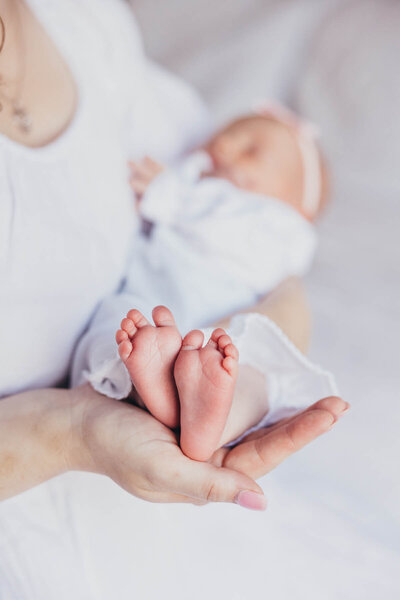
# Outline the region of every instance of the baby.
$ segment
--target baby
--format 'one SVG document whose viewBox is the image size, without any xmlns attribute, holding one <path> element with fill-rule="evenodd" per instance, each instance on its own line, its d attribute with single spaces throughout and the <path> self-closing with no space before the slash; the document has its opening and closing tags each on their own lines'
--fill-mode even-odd
<svg viewBox="0 0 400 600">
<path fill-rule="evenodd" d="M 324 194 L 324 169 L 313 130 L 283 107 L 267 107 L 254 114 L 238 119 L 217 133 L 202 150 L 193 153 L 174 169 L 167 169 L 150 158 L 131 164 L 131 183 L 137 198 L 137 208 L 147 232 L 140 239 L 132 255 L 126 288 L 141 289 L 135 309 L 129 311 L 116 335 L 120 356 L 128 371 L 139 403 L 168 427 L 181 427 L 180 447 L 190 458 L 207 461 L 217 448 L 231 441 L 257 422 L 260 416 L 260 404 L 255 397 L 234 396 L 240 354 L 230 336 L 221 328 L 215 329 L 204 347 L 204 333 L 193 329 L 183 339 L 171 311 L 162 305 L 153 310 L 154 327 L 142 313 L 154 298 L 153 304 L 167 304 L 177 316 L 180 330 L 201 327 L 253 304 L 288 276 L 305 274 L 309 266 L 315 249 L 315 234 L 311 224 L 320 210 Z M 267 396 L 263 394 L 263 415 L 269 411 Z"/>
</svg>

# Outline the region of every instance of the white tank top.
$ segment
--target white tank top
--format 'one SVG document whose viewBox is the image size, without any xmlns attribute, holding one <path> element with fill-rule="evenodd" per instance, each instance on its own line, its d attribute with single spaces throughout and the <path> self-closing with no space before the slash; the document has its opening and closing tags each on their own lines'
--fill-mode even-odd
<svg viewBox="0 0 400 600">
<path fill-rule="evenodd" d="M 56 385 L 66 377 L 74 347 L 102 297 L 118 289 L 123 275 L 128 247 L 136 226 L 133 197 L 128 184 L 127 160 L 149 153 L 160 159 L 175 156 L 189 140 L 182 132 L 187 129 L 182 120 L 191 118 L 193 142 L 205 114 L 197 97 L 180 82 L 148 63 L 144 58 L 140 39 L 132 13 L 127 4 L 119 0 L 98 1 L 94 0 L 29 0 L 30 5 L 70 67 L 78 87 L 79 103 L 72 124 L 56 141 L 42 148 L 31 149 L 15 143 L 0 134 L 0 397 L 26 389 Z"/>
</svg>

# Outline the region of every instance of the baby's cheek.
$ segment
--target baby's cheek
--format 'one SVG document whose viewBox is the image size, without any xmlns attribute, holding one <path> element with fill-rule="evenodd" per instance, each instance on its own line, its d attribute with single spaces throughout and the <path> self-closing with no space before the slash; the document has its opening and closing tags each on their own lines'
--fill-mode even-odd
<svg viewBox="0 0 400 600">
<path fill-rule="evenodd" d="M 264 173 L 251 173 L 244 178 L 244 182 L 241 187 L 246 190 L 255 193 L 267 195 L 271 195 L 271 181 L 266 177 Z"/>
</svg>

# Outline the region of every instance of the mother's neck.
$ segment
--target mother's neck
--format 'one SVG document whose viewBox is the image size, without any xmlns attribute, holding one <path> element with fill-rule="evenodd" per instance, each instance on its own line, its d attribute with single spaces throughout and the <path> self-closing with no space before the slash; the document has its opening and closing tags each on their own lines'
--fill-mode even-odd
<svg viewBox="0 0 400 600">
<path fill-rule="evenodd" d="M 21 0 L 0 0 L 0 15 L 3 21 L 6 28 L 8 23 L 9 24 L 14 21 L 17 12 L 21 7 Z"/>
</svg>

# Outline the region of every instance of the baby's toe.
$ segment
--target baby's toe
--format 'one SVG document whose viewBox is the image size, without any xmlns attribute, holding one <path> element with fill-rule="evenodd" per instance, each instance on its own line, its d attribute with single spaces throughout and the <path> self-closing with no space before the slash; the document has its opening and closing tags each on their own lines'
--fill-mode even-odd
<svg viewBox="0 0 400 600">
<path fill-rule="evenodd" d="M 221 328 L 216 328 L 212 333 L 211 338 L 214 342 L 218 342 L 218 340 L 221 336 L 226 335 L 226 334 L 225 330 Z"/>
<path fill-rule="evenodd" d="M 149 323 L 142 313 L 136 309 L 133 309 L 128 312 L 127 317 L 127 318 L 131 320 L 136 328 L 140 328 L 150 324 Z"/>
<path fill-rule="evenodd" d="M 232 341 L 230 337 L 226 334 L 224 335 L 223 335 L 218 338 L 218 347 L 220 350 L 224 350 L 228 345 L 232 344 Z"/>
<path fill-rule="evenodd" d="M 128 340 L 128 335 L 126 331 L 119 329 L 116 333 L 116 334 L 115 338 L 118 345 L 122 342 Z"/>
<path fill-rule="evenodd" d="M 229 343 L 224 349 L 224 352 L 226 357 L 230 357 L 237 361 L 239 358 L 239 353 L 236 347 L 233 343 Z"/>
<path fill-rule="evenodd" d="M 204 334 L 199 330 L 193 330 L 187 334 L 184 338 L 182 342 L 182 350 L 190 350 L 199 349 L 202 347 L 204 340 Z"/>
<path fill-rule="evenodd" d="M 238 364 L 237 360 L 230 356 L 226 356 L 222 361 L 222 365 L 225 370 L 230 374 L 228 375 L 235 376 L 237 373 L 238 368 Z"/>
<path fill-rule="evenodd" d="M 137 329 L 132 319 L 128 318 L 124 318 L 121 322 L 121 330 L 127 334 L 130 338 L 136 333 Z"/>
<path fill-rule="evenodd" d="M 160 327 L 167 326 L 176 326 L 174 318 L 172 313 L 167 307 L 163 306 L 158 306 L 153 309 L 152 314 L 155 325 Z"/>
<path fill-rule="evenodd" d="M 118 350 L 121 360 L 124 362 L 128 359 L 131 353 L 133 348 L 131 343 L 128 339 L 128 341 L 124 341 L 118 346 Z"/>
</svg>

